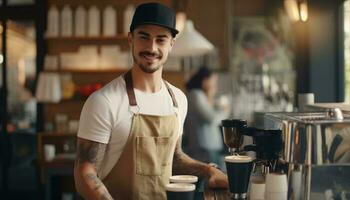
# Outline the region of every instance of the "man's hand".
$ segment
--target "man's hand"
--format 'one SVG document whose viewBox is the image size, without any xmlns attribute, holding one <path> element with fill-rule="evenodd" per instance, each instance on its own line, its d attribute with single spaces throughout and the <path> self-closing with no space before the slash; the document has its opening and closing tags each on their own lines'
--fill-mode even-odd
<svg viewBox="0 0 350 200">
<path fill-rule="evenodd" d="M 223 172 L 216 168 L 211 166 L 209 166 L 208 174 L 209 172 L 208 186 L 211 188 L 228 188 L 228 181 L 227 174 L 226 176 Z"/>
<path fill-rule="evenodd" d="M 189 174 L 208 178 L 208 186 L 211 188 L 228 188 L 228 178 L 223 172 L 216 168 L 205 163 L 195 160 L 191 158 L 182 151 L 181 144 L 181 138 L 180 138 L 177 143 L 174 154 L 173 166 L 174 174 Z"/>
</svg>

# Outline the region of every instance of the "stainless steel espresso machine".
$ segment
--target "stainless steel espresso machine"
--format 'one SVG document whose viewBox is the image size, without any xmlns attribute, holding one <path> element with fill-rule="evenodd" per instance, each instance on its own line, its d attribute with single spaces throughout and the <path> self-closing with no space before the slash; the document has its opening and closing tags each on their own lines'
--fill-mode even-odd
<svg viewBox="0 0 350 200">
<path fill-rule="evenodd" d="M 233 200 L 237 200 L 248 199 L 247 191 L 251 176 L 251 171 L 254 174 L 258 174 L 263 177 L 270 172 L 275 171 L 279 160 L 281 151 L 283 147 L 282 140 L 282 131 L 278 129 L 277 130 L 269 129 L 260 129 L 253 127 L 248 127 L 246 120 L 236 119 L 226 119 L 222 121 L 222 130 L 224 142 L 229 149 L 229 152 L 233 155 L 225 157 L 227 172 L 229 180 L 230 198 Z M 253 138 L 253 144 L 243 145 L 244 136 L 249 136 Z M 249 151 L 254 151 L 257 157 L 253 156 L 247 155 Z M 250 162 L 244 162 L 242 158 L 249 158 Z M 287 197 L 287 192 L 284 196 Z"/>
<path fill-rule="evenodd" d="M 264 117 L 264 128 L 271 129 L 278 129 L 282 130 L 283 147 L 280 159 L 280 161 L 285 163 L 288 167 L 288 199 L 300 199 L 304 200 L 315 199 L 350 199 L 350 115 L 343 113 L 340 109 L 334 108 L 315 112 L 295 113 L 267 113 Z"/>
<path fill-rule="evenodd" d="M 245 152 L 252 151 L 256 152 L 256 156 L 254 168 L 258 165 L 261 169 L 263 174 L 267 174 L 270 169 L 274 170 L 275 167 L 280 156 L 281 151 L 283 147 L 282 142 L 282 131 L 278 129 L 261 129 L 253 127 L 248 127 L 247 121 L 240 119 L 226 119 L 222 121 L 222 130 L 224 142 L 228 148 L 230 153 L 233 155 L 245 154 Z M 245 136 L 253 137 L 253 144 L 243 145 L 243 140 Z"/>
</svg>

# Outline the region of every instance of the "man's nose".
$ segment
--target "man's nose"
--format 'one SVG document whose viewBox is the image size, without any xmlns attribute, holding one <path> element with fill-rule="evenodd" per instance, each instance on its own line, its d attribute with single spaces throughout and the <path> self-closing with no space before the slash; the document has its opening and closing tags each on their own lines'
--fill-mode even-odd
<svg viewBox="0 0 350 200">
<path fill-rule="evenodd" d="M 157 42 L 156 44 L 156 39 L 151 39 L 150 41 L 149 39 L 148 50 L 152 52 L 156 52 L 156 51 L 158 47 Z"/>
</svg>

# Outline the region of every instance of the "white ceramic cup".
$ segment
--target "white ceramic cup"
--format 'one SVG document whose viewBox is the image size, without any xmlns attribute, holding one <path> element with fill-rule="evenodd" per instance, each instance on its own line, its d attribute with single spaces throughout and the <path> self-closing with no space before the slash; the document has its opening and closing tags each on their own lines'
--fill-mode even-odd
<svg viewBox="0 0 350 200">
<path fill-rule="evenodd" d="M 196 183 L 198 181 L 198 177 L 197 176 L 189 175 L 174 175 L 176 176 L 171 176 L 169 179 L 170 183 Z"/>
<path fill-rule="evenodd" d="M 170 200 L 192 200 L 194 199 L 195 189 L 196 188 L 194 184 L 182 183 L 171 183 L 166 185 L 166 191 L 167 199 Z"/>
<path fill-rule="evenodd" d="M 264 180 L 251 180 L 250 189 L 250 194 L 249 192 L 250 200 L 264 200 L 265 190 L 265 184 Z"/>
<path fill-rule="evenodd" d="M 55 155 L 55 146 L 51 144 L 45 144 L 44 147 L 44 152 L 45 160 L 48 161 L 52 161 L 54 159 Z"/>
<path fill-rule="evenodd" d="M 293 171 L 292 172 L 291 179 L 291 183 L 293 195 L 295 200 L 301 199 L 302 180 L 302 173 L 299 169 L 299 171 L 295 170 Z"/>
<path fill-rule="evenodd" d="M 299 94 L 298 95 L 298 105 L 299 111 L 307 111 L 307 105 L 314 104 L 314 94 L 312 93 L 301 93 Z"/>
<path fill-rule="evenodd" d="M 288 191 L 288 187 L 287 178 L 286 174 L 278 173 L 270 173 L 266 175 L 266 192 L 276 192 L 276 193 Z"/>
<path fill-rule="evenodd" d="M 265 192 L 265 199 L 268 200 L 287 200 L 287 191 L 283 192 Z"/>
</svg>

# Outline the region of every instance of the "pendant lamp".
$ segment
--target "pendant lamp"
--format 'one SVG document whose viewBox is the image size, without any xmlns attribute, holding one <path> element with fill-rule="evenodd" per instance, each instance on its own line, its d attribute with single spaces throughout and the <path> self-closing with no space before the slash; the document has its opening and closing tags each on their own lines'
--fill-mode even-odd
<svg viewBox="0 0 350 200">
<path fill-rule="evenodd" d="M 191 20 L 187 20 L 183 29 L 177 37 L 174 45 L 170 54 L 171 56 L 178 57 L 200 56 L 205 54 L 208 53 L 214 49 L 214 46 L 200 33 L 195 29 L 192 21 Z"/>
</svg>

